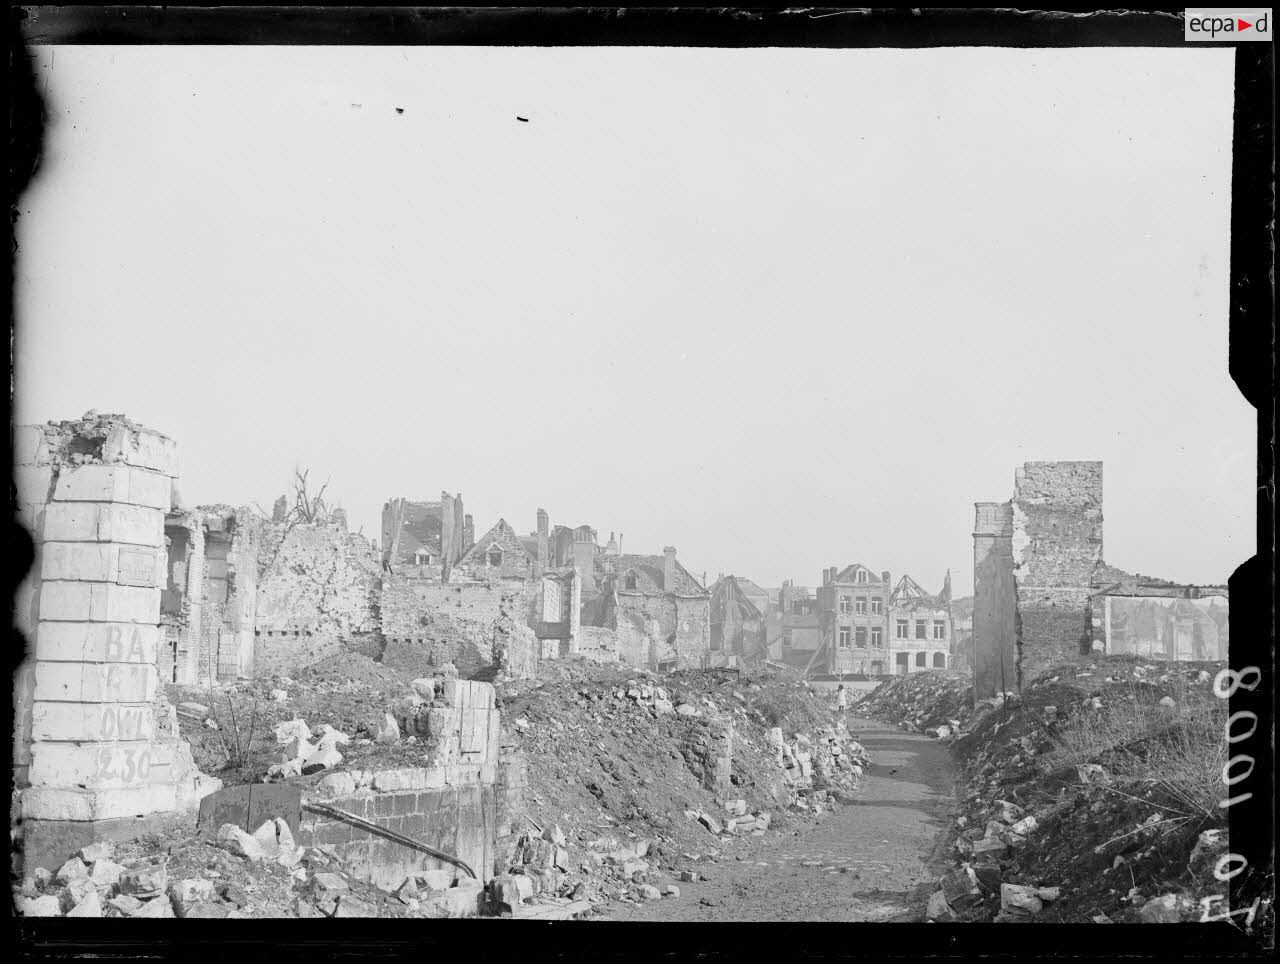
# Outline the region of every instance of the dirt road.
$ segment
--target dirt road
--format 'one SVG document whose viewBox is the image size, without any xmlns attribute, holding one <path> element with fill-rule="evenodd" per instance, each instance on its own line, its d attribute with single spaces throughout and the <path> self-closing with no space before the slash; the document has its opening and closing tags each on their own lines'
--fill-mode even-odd
<svg viewBox="0 0 1280 964">
<path fill-rule="evenodd" d="M 870 750 L 874 764 L 855 803 L 845 803 L 802 836 L 764 837 L 749 859 L 697 863 L 711 879 L 688 884 L 661 879 L 660 886 L 673 882 L 681 889 L 680 898 L 667 897 L 641 906 L 614 905 L 603 919 L 647 921 L 922 921 L 929 890 L 939 874 L 941 833 L 951 816 L 953 776 L 948 750 L 930 738 L 889 728 L 875 721 L 850 719 L 850 733 Z"/>
</svg>

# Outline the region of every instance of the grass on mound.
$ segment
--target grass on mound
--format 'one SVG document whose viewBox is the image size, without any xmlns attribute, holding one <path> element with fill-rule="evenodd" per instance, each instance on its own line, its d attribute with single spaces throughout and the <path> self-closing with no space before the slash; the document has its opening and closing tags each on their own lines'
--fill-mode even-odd
<svg viewBox="0 0 1280 964">
<path fill-rule="evenodd" d="M 1194 694 L 1184 689 L 1174 695 L 1174 707 L 1160 704 L 1161 692 L 1138 682 L 1108 691 L 1100 710 L 1079 710 L 1054 736 L 1053 762 L 1063 766 L 1100 762 L 1112 777 L 1116 791 L 1141 796 L 1152 789 L 1180 819 L 1219 822 L 1223 812 L 1216 806 L 1223 795 L 1222 772 L 1229 756 L 1223 733 L 1228 713 L 1227 702 L 1204 694 Z"/>
</svg>

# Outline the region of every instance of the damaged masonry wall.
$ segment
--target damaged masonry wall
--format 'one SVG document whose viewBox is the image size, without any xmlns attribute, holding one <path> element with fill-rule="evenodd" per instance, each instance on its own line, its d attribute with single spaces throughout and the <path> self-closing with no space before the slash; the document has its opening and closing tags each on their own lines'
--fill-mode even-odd
<svg viewBox="0 0 1280 964">
<path fill-rule="evenodd" d="M 139 821 L 189 808 L 220 783 L 196 771 L 187 744 L 176 739 L 176 723 L 157 686 L 156 653 L 159 640 L 161 586 L 165 583 L 164 517 L 173 504 L 173 482 L 177 474 L 176 444 L 120 415 L 89 413 L 82 420 L 15 428 L 18 487 L 23 521 L 30 525 L 39 548 L 38 580 L 27 585 L 17 621 L 34 640 L 17 694 L 18 763 L 28 768 L 18 788 L 24 854 L 32 867 L 93 840 L 140 833 Z"/>
<path fill-rule="evenodd" d="M 380 568 L 371 543 L 363 535 L 351 533 L 334 520 L 315 523 L 263 523 L 258 555 L 255 560 L 258 576 L 252 670 L 255 677 L 291 672 L 350 648 L 375 658 L 381 654 L 382 637 L 379 613 Z"/>
<path fill-rule="evenodd" d="M 1089 647 L 1093 622 L 1090 604 L 1093 580 L 1103 556 L 1102 462 L 1028 462 L 1016 472 L 1014 497 L 1007 503 L 976 503 L 974 539 L 974 698 L 983 699 L 1013 688 L 1041 669 Z"/>
<path fill-rule="evenodd" d="M 504 753 L 500 715 L 491 684 L 453 679 L 439 680 L 438 700 L 417 691 L 396 709 L 408 732 L 428 742 L 432 749 L 425 766 L 378 770 L 342 770 L 311 780 L 305 798 L 335 807 L 454 855 L 469 864 L 482 882 L 491 878 L 496 857 L 512 846 L 514 807 L 521 807 L 522 773 L 510 770 L 512 755 Z M 334 846 L 347 869 L 355 876 L 388 890 L 396 888 L 409 876 L 431 870 L 445 871 L 452 877 L 458 873 L 453 866 L 333 818 L 307 814 L 300 825 L 299 843 Z"/>
</svg>

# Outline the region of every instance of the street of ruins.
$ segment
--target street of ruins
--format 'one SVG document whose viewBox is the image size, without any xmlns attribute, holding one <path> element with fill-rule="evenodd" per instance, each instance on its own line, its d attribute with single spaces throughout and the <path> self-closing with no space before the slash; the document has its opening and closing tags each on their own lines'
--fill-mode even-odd
<svg viewBox="0 0 1280 964">
<path fill-rule="evenodd" d="M 31 536 L 35 558 L 14 605 L 28 657 L 15 680 L 13 831 L 15 907 L 24 917 L 601 919 L 622 921 L 1163 922 L 1199 920 L 1224 892 L 1213 871 L 1231 843 L 1212 780 L 1227 758 L 1220 736 L 1227 705 L 1212 692 L 1229 650 L 1227 586 L 1186 585 L 1122 570 L 1103 554 L 1102 462 L 1031 462 L 1015 467 L 1009 499 L 973 502 L 973 597 L 952 597 L 952 572 L 889 573 L 859 547 L 814 578 L 762 588 L 745 573 L 703 573 L 671 544 L 638 546 L 575 519 L 471 519 L 460 493 L 391 495 L 375 538 L 353 531 L 331 495 L 301 471 L 270 509 L 182 503 L 180 442 L 116 413 L 14 428 L 19 521 Z"/>
</svg>

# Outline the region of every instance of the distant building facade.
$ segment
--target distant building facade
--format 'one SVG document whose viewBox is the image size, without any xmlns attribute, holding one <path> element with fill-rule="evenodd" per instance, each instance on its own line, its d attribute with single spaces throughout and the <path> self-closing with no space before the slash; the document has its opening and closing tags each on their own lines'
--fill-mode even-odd
<svg viewBox="0 0 1280 964">
<path fill-rule="evenodd" d="M 823 583 L 817 595 L 827 673 L 861 673 L 876 676 L 890 672 L 890 660 L 887 634 L 889 598 L 891 593 L 889 572 L 876 573 L 859 562 L 838 571 L 834 566 L 823 571 Z"/>
<path fill-rule="evenodd" d="M 888 617 L 889 641 L 893 675 L 902 675 L 928 669 L 942 669 L 951 668 L 952 624 L 946 601 L 928 593 L 908 575 L 903 575 L 890 595 Z M 944 596 L 949 594 L 949 588 L 944 588 Z"/>
</svg>

